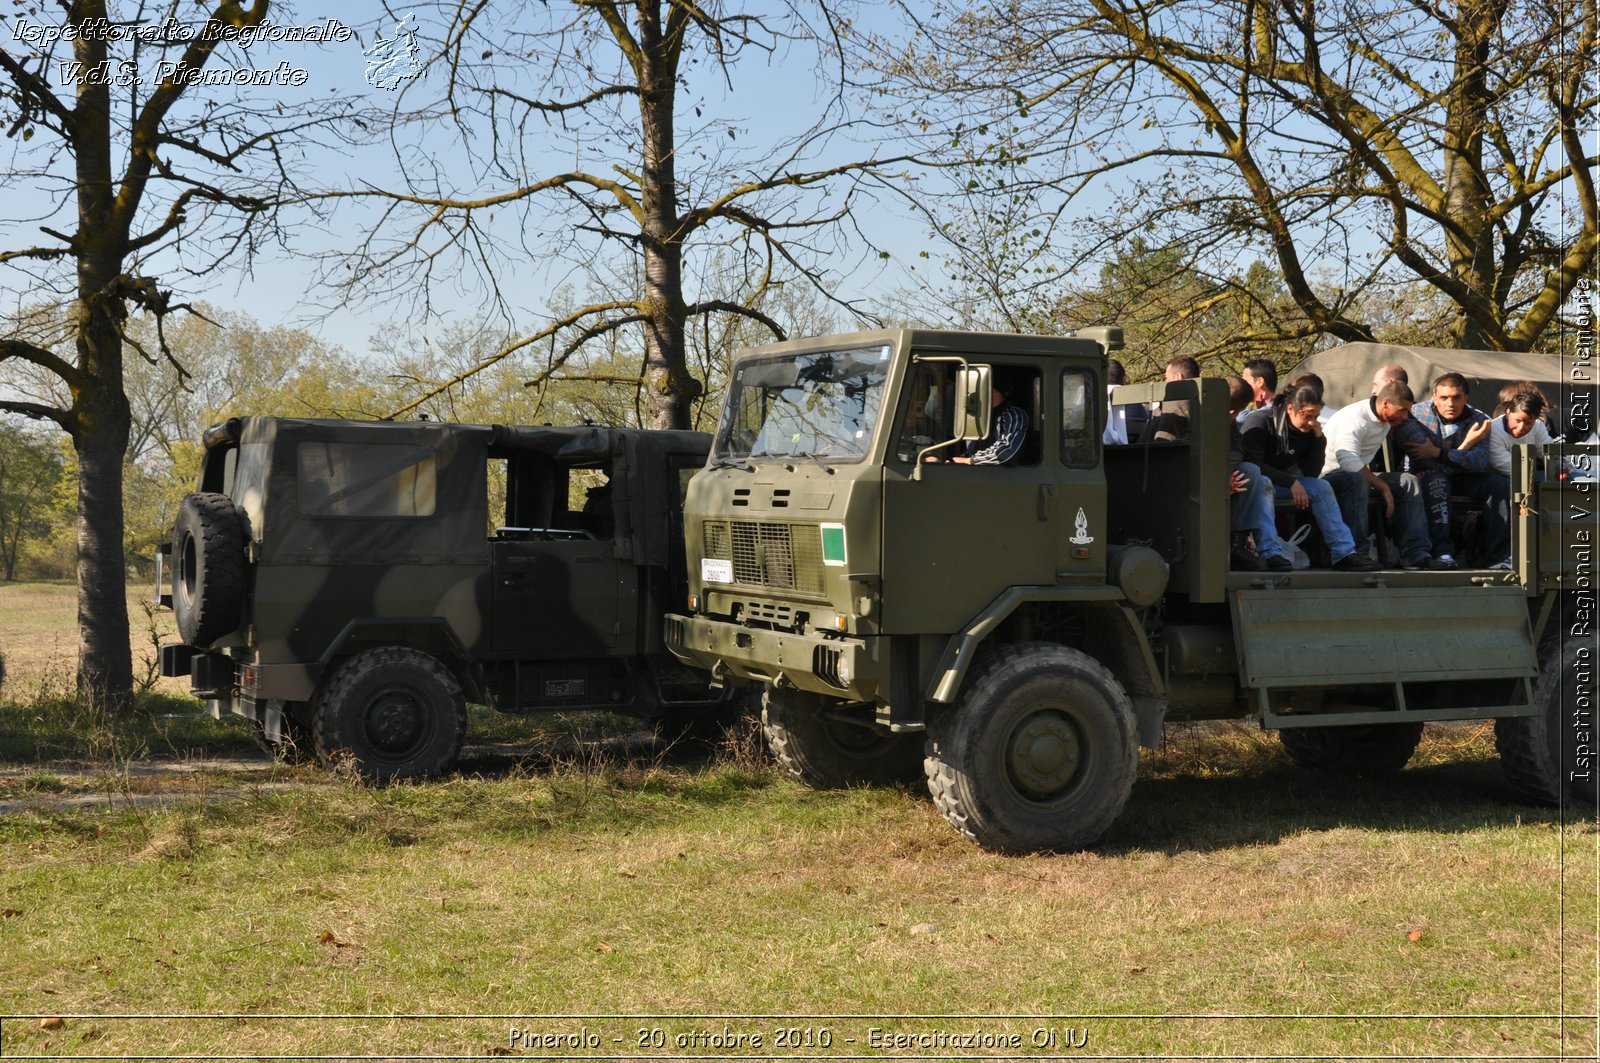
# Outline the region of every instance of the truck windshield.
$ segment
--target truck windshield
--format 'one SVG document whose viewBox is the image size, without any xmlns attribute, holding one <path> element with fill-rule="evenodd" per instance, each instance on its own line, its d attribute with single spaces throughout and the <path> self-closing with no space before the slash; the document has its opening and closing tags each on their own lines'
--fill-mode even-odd
<svg viewBox="0 0 1600 1063">
<path fill-rule="evenodd" d="M 865 457 L 879 413 L 891 349 L 885 346 L 776 356 L 743 361 L 736 367 L 716 439 L 713 460 L 796 457 L 845 462 L 858 461 Z"/>
</svg>

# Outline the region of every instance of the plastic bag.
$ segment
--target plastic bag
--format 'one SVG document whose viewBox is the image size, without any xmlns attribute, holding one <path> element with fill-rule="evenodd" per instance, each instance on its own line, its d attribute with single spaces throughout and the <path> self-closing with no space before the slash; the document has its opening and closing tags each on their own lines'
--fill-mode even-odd
<svg viewBox="0 0 1600 1063">
<path fill-rule="evenodd" d="M 1312 527 L 1309 523 L 1301 526 L 1293 533 L 1285 543 L 1286 551 L 1295 569 L 1308 569 L 1311 564 L 1310 557 L 1301 545 L 1310 534 Z"/>
</svg>

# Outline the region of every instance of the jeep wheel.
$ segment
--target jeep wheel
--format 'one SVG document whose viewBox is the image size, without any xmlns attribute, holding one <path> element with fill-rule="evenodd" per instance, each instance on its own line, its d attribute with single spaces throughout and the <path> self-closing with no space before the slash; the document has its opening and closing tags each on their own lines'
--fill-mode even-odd
<svg viewBox="0 0 1600 1063">
<path fill-rule="evenodd" d="M 1534 716 L 1498 719 L 1495 727 L 1496 743 L 1507 778 L 1518 790 L 1537 804 L 1573 806 L 1574 811 L 1596 815 L 1597 790 L 1594 779 L 1592 713 L 1596 649 L 1593 641 L 1572 637 L 1565 640 L 1549 639 L 1544 645 L 1533 699 L 1537 712 Z M 1581 712 L 1580 697 L 1592 708 L 1587 712 Z M 1573 773 L 1581 771 L 1583 778 L 1573 779 Z"/>
<path fill-rule="evenodd" d="M 958 707 L 929 724 L 925 769 L 933 802 L 956 829 L 988 850 L 1006 853 L 1079 849 L 1097 841 L 1121 812 L 1129 796 L 1137 771 L 1136 726 L 1130 702 L 1119 682 L 1102 665 L 1078 650 L 1054 644 L 1032 643 L 1001 648 L 987 657 L 968 679 Z"/>
<path fill-rule="evenodd" d="M 769 687 L 762 697 L 762 729 L 773 756 L 789 775 L 813 789 L 833 789 L 911 781 L 919 774 L 921 737 L 913 734 L 895 734 L 871 725 L 859 725 L 828 718 L 823 696 L 789 689 L 779 691 Z"/>
<path fill-rule="evenodd" d="M 243 522 L 232 501 L 226 495 L 198 491 L 183 497 L 175 522 L 172 557 L 174 566 L 172 604 L 179 633 L 187 645 L 206 648 L 239 628 L 245 584 L 245 540 Z"/>
<path fill-rule="evenodd" d="M 438 776 L 449 770 L 460 753 L 466 722 L 464 695 L 458 682 L 439 660 L 423 652 L 405 647 L 382 647 L 364 651 L 339 665 L 316 696 L 313 728 L 315 747 L 320 758 L 329 763 L 347 755 L 361 776 L 377 782 Z"/>
<path fill-rule="evenodd" d="M 1373 776 L 1397 773 L 1408 763 L 1419 743 L 1423 730 L 1422 722 L 1283 729 L 1279 731 L 1279 739 L 1286 753 L 1294 763 L 1303 768 L 1360 776 Z"/>
</svg>

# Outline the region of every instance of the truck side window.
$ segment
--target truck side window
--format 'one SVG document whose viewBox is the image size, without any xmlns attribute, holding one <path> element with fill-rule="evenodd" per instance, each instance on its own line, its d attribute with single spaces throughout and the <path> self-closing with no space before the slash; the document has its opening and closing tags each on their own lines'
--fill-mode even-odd
<svg viewBox="0 0 1600 1063">
<path fill-rule="evenodd" d="M 924 447 L 950 439 L 954 431 L 954 386 L 956 366 L 949 362 L 925 362 L 918 364 L 911 378 L 903 420 L 897 436 L 896 453 L 901 461 L 912 462 Z M 1037 465 L 1040 459 L 1040 374 L 1034 369 L 996 364 L 994 368 L 997 390 L 1004 392 L 1006 404 L 1016 407 L 1026 415 L 1028 430 L 1022 449 L 1006 465 Z M 967 448 L 956 446 L 940 452 L 946 457 L 965 453 Z"/>
<path fill-rule="evenodd" d="M 1064 370 L 1062 376 L 1062 461 L 1068 467 L 1095 467 L 1099 460 L 1100 434 L 1098 430 L 1097 401 L 1100 394 L 1094 375 L 1086 370 Z"/>
<path fill-rule="evenodd" d="M 913 462 L 921 449 L 951 437 L 953 420 L 954 367 L 946 363 L 918 363 L 911 379 L 903 422 L 897 437 L 897 456 L 901 461 Z"/>
</svg>

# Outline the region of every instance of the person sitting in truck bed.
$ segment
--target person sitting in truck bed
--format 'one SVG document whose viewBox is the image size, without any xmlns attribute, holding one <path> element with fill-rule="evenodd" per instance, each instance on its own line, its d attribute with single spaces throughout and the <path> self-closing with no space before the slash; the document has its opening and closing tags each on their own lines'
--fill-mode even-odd
<svg viewBox="0 0 1600 1063">
<path fill-rule="evenodd" d="M 1468 404 L 1469 385 L 1462 375 L 1448 371 L 1433 381 L 1431 398 L 1413 406 L 1412 417 L 1391 429 L 1390 439 L 1404 453 L 1409 471 L 1417 475 L 1422 483 L 1432 551 L 1441 558 L 1452 558 L 1456 548 L 1450 536 L 1451 496 L 1459 494 L 1483 503 L 1484 550 L 1495 561 L 1509 555 L 1509 481 L 1491 472 L 1488 448 L 1476 445 L 1490 432 L 1490 417 Z"/>
<path fill-rule="evenodd" d="M 1372 571 L 1379 567 L 1360 549 L 1344 521 L 1331 484 L 1306 471 L 1323 469 L 1326 441 L 1318 418 L 1324 406 L 1320 390 L 1308 383 L 1302 383 L 1273 398 L 1271 404 L 1250 414 L 1242 424 L 1243 460 L 1255 464 L 1272 483 L 1274 498 L 1293 501 L 1298 509 L 1309 509 L 1330 552 L 1331 568 L 1342 571 Z"/>
<path fill-rule="evenodd" d="M 1225 380 L 1229 387 L 1230 445 L 1228 452 L 1231 532 L 1230 543 L 1230 568 L 1236 571 L 1289 571 L 1293 568 L 1284 544 L 1277 534 L 1271 482 L 1257 465 L 1244 459 L 1241 429 L 1236 417 L 1251 401 L 1252 390 L 1241 377 L 1229 375 Z M 1254 535 L 1255 553 L 1250 550 L 1249 538 Z"/>
<path fill-rule="evenodd" d="M 1237 418 L 1241 424 L 1251 415 L 1272 405 L 1277 388 L 1278 379 L 1276 365 L 1269 358 L 1259 357 L 1247 361 L 1239 374 L 1252 391 L 1252 401 Z"/>
<path fill-rule="evenodd" d="M 1414 398 L 1408 385 L 1392 380 L 1382 386 L 1374 396 L 1342 408 L 1326 428 L 1327 443 L 1321 477 L 1330 483 L 1339 501 L 1340 512 L 1359 550 L 1366 543 L 1368 532 L 1367 502 L 1375 491 L 1382 501 L 1386 517 L 1394 518 L 1403 567 L 1408 569 L 1453 567 L 1438 563 L 1431 555 L 1420 482 L 1412 473 L 1374 473 L 1369 466 L 1386 440 L 1391 427 L 1409 417 Z"/>
<path fill-rule="evenodd" d="M 1493 470 L 1509 480 L 1511 469 L 1511 447 L 1516 444 L 1529 444 L 1540 445 L 1555 442 L 1554 438 L 1542 418 L 1546 403 L 1541 393 L 1528 391 L 1514 396 L 1502 413 L 1492 421 L 1487 442 L 1489 464 Z"/>
<path fill-rule="evenodd" d="M 1140 437 L 1140 442 L 1168 442 L 1185 440 L 1189 437 L 1190 421 L 1189 400 L 1172 400 L 1159 404 L 1159 411 L 1149 419 Z M 1199 378 L 1200 368 L 1195 358 L 1187 356 L 1178 356 L 1168 361 L 1164 373 L 1164 382 Z"/>
</svg>

